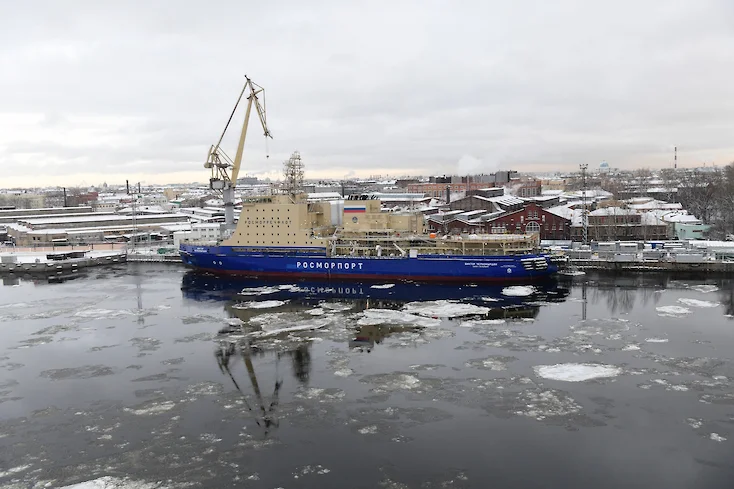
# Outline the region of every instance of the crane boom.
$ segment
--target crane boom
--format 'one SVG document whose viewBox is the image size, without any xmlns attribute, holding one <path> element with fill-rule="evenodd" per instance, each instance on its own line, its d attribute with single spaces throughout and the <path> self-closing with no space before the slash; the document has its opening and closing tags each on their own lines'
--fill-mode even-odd
<svg viewBox="0 0 734 489">
<path fill-rule="evenodd" d="M 255 105 L 265 137 L 273 138 L 267 126 L 265 107 L 260 102 L 258 95 L 262 94 L 264 102 L 264 88 L 252 82 L 250 78 L 245 75 L 246 81 L 217 144 L 211 147 L 204 167 L 212 170 L 209 187 L 213 190 L 221 191 L 225 208 L 225 226 L 231 229 L 234 225 L 234 190 L 241 165 L 252 105 Z M 249 90 L 247 107 L 234 160 L 231 159 L 219 148 L 243 96 Z"/>
</svg>

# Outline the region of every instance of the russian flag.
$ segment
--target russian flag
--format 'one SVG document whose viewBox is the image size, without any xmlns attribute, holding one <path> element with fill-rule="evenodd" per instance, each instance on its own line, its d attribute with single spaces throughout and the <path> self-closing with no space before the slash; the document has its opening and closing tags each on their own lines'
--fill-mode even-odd
<svg viewBox="0 0 734 489">
<path fill-rule="evenodd" d="M 360 206 L 350 205 L 344 207 L 344 213 L 365 213 L 366 211 L 366 207 L 364 206 Z"/>
</svg>

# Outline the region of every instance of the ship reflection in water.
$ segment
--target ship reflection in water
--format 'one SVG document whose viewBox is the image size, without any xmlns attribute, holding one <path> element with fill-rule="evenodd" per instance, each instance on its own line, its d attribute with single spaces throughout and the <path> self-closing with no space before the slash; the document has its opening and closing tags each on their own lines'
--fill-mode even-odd
<svg viewBox="0 0 734 489">
<path fill-rule="evenodd" d="M 267 379 L 267 386 L 258 376 L 254 359 L 267 356 L 275 359 L 275 372 L 281 372 L 279 366 L 283 362 L 290 363 L 292 374 L 300 385 L 307 386 L 311 373 L 311 348 L 314 331 L 328 331 L 328 326 L 334 326 L 331 331 L 342 341 L 347 340 L 350 350 L 368 353 L 390 336 L 405 333 L 420 333 L 425 326 L 418 324 L 405 324 L 387 319 L 384 324 L 361 324 L 357 321 L 351 323 L 344 339 L 342 321 L 337 325 L 329 313 L 336 311 L 353 316 L 371 309 L 398 311 L 410 302 L 445 301 L 481 306 L 483 313 L 471 315 L 480 319 L 519 319 L 536 317 L 542 303 L 564 301 L 569 292 L 554 282 L 535 283 L 528 294 L 513 295 L 501 286 L 459 286 L 407 283 L 373 284 L 350 284 L 303 282 L 279 282 L 226 278 L 190 271 L 184 275 L 181 288 L 184 297 L 193 301 L 222 302 L 230 323 L 219 330 L 214 354 L 219 368 L 241 395 L 241 403 L 266 437 L 279 425 L 277 413 L 283 380 L 281 373 Z"/>
<path fill-rule="evenodd" d="M 322 306 L 328 309 L 329 305 L 339 305 L 342 312 L 356 313 L 371 309 L 401 309 L 407 302 L 424 301 L 451 301 L 482 306 L 487 312 L 481 315 L 483 319 L 536 318 L 542 303 L 564 301 L 570 290 L 561 287 L 554 281 L 535 283 L 527 294 L 511 294 L 503 286 L 466 286 L 423 284 L 401 282 L 385 284 L 358 284 L 303 282 L 279 282 L 226 278 L 190 271 L 185 274 L 182 281 L 182 291 L 185 298 L 200 301 L 221 301 L 233 322 L 220 331 L 220 336 L 246 337 L 250 349 L 261 348 L 263 338 L 270 338 L 274 335 L 291 336 L 299 331 L 297 327 L 263 331 L 263 325 L 272 325 L 273 321 L 286 321 L 291 312 L 294 324 L 297 315 L 305 313 L 309 317 L 318 319 Z M 357 325 L 349 345 L 368 352 L 387 336 L 398 332 L 419 331 L 422 326 L 385 324 L 381 325 Z M 277 347 L 284 348 L 290 343 L 279 342 Z"/>
</svg>

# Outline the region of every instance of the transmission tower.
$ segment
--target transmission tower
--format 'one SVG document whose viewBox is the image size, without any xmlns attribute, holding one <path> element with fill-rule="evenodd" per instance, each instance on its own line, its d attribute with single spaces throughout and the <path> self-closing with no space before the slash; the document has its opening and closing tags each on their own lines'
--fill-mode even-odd
<svg viewBox="0 0 734 489">
<path fill-rule="evenodd" d="M 284 162 L 284 191 L 294 199 L 303 189 L 304 168 L 299 151 L 294 151 L 289 159 Z"/>
</svg>

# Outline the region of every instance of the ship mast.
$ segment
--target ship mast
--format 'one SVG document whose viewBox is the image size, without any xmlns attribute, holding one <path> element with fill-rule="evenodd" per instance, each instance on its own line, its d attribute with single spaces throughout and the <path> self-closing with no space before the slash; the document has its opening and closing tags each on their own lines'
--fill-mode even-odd
<svg viewBox="0 0 734 489">
<path fill-rule="evenodd" d="M 234 191 L 242 161 L 244 145 L 247 134 L 249 120 L 252 106 L 255 105 L 266 140 L 272 136 L 267 126 L 265 109 L 264 88 L 254 83 L 249 77 L 245 76 L 246 81 L 222 133 L 216 145 L 211 146 L 204 167 L 211 169 L 210 188 L 222 194 L 225 208 L 225 229 L 230 230 L 234 228 Z M 242 99 L 246 92 L 248 93 L 246 111 L 234 160 L 229 157 L 220 146 L 229 126 Z M 263 104 L 260 103 L 259 95 L 263 96 Z"/>
</svg>

